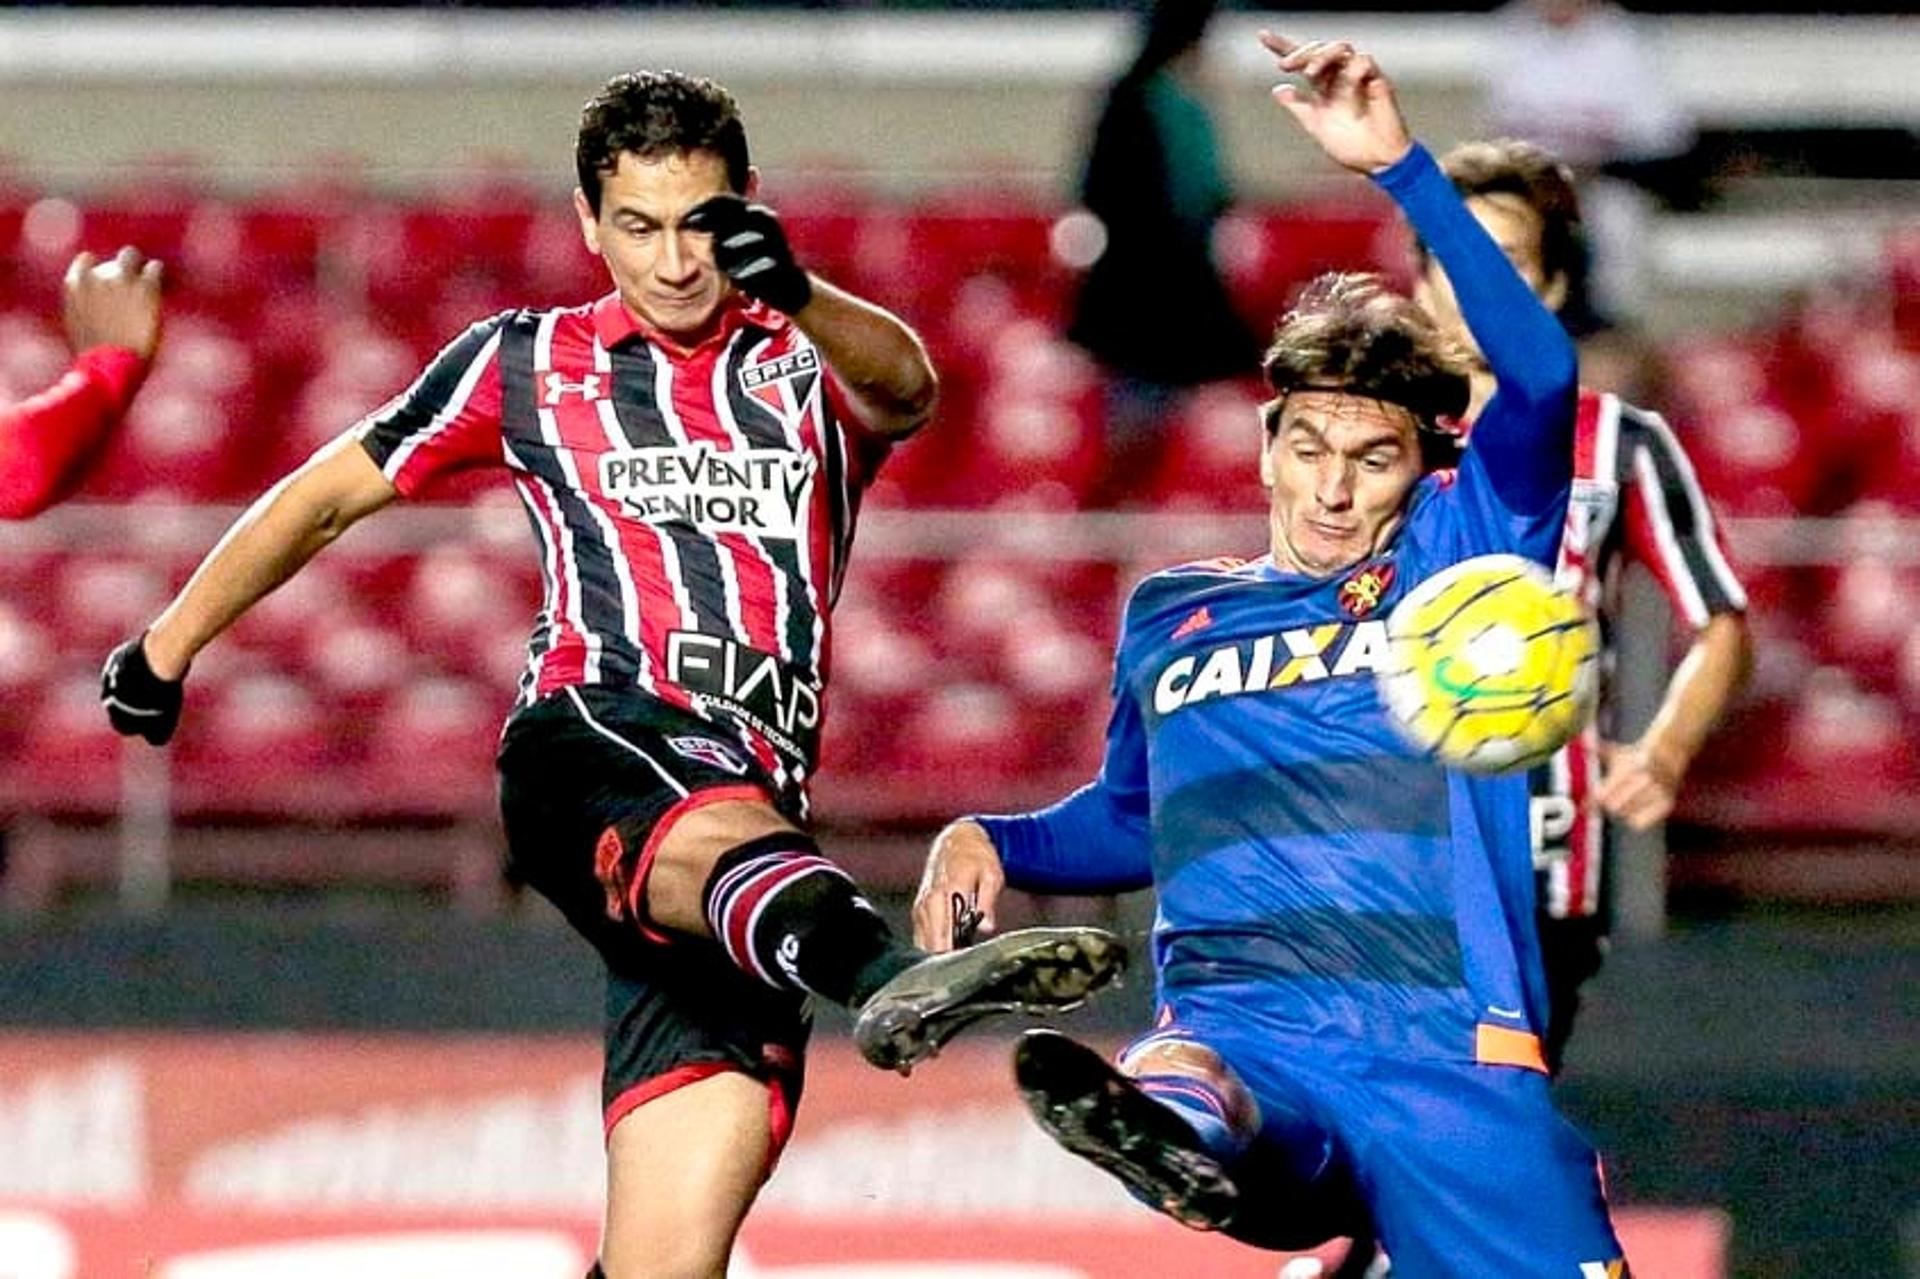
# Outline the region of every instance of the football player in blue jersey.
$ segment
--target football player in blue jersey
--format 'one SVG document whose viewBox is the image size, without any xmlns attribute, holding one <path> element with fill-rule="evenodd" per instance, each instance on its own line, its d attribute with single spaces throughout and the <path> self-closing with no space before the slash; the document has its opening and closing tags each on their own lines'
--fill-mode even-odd
<svg viewBox="0 0 1920 1279">
<path fill-rule="evenodd" d="M 1569 338 L 1465 207 L 1429 153 L 1410 139 L 1390 85 L 1373 60 L 1344 43 L 1299 43 L 1263 34 L 1282 71 L 1300 79 L 1274 96 L 1331 158 L 1387 190 L 1447 274 L 1498 387 L 1463 454 L 1447 457 L 1440 419 L 1464 412 L 1469 387 L 1460 357 L 1415 305 L 1367 276 L 1323 277 L 1281 323 L 1264 365 L 1276 398 L 1265 408 L 1261 477 L 1271 491 L 1269 554 L 1185 565 L 1148 576 L 1129 599 L 1115 663 L 1114 707 L 1100 776 L 1056 805 L 1032 814 L 960 820 L 935 841 L 914 910 L 922 945 L 949 945 L 957 913 L 978 912 L 989 928 L 1003 887 L 1079 894 L 1156 887 L 1157 1025 L 1111 1065 L 1062 1035 L 1031 1031 L 1016 1049 L 1016 1079 L 1037 1119 L 1059 1142 L 1118 1176 L 1140 1197 L 1188 1224 L 1281 1249 L 1375 1228 L 1405 1279 L 1564 1279 L 1625 1273 L 1592 1148 L 1553 1108 L 1539 1037 L 1546 1011 L 1534 917 L 1526 777 L 1452 772 L 1406 743 L 1390 725 L 1371 676 L 1384 651 L 1384 616 L 1412 586 L 1442 567 L 1482 553 L 1509 552 L 1551 563 L 1569 494 L 1576 360 Z"/>
</svg>

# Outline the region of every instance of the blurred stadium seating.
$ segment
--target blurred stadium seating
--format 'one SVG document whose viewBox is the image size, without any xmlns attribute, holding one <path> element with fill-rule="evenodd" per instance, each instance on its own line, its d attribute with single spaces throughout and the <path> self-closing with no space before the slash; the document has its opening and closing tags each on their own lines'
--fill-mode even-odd
<svg viewBox="0 0 1920 1279">
<path fill-rule="evenodd" d="M 443 339 L 500 305 L 581 300 L 601 291 L 599 266 L 574 244 L 565 214 L 511 174 L 484 170 L 456 189 L 395 197 L 348 184 L 231 197 L 186 180 L 103 192 L 78 207 L 14 181 L 0 195 L 0 260 L 17 264 L 0 293 L 0 392 L 34 386 L 61 358 L 48 313 L 54 273 L 70 252 L 134 239 L 180 262 L 167 348 L 113 453 L 82 495 L 117 511 L 118 537 L 65 543 L 49 528 L 1 540 L 0 677 L 11 687 L 9 809 L 108 818 L 121 798 L 107 781 L 75 782 L 75 764 L 112 755 L 86 691 L 100 653 L 156 609 L 206 544 L 206 530 L 161 561 L 138 549 L 148 521 L 202 503 L 222 517 L 408 379 Z M 828 815 L 866 822 L 930 820 L 967 803 L 1045 797 L 1087 775 L 1100 739 L 1108 649 L 1127 582 L 1153 558 L 961 538 L 920 558 L 904 557 L 889 531 L 898 512 L 986 506 L 1003 526 L 1083 507 L 1101 466 L 1099 371 L 1057 335 L 1073 269 L 1058 256 L 1060 210 L 987 186 L 899 201 L 826 186 L 794 189 L 785 202 L 794 237 L 820 271 L 897 305 L 927 336 L 947 382 L 944 419 L 882 473 L 849 593 L 823 783 Z M 1878 287 L 1820 294 L 1744 330 L 1674 341 L 1663 351 L 1670 414 L 1733 529 L 1767 642 L 1763 670 L 1724 749 L 1708 753 L 1685 810 L 1736 827 L 1920 832 L 1912 738 L 1920 725 L 1914 570 L 1873 547 L 1893 517 L 1920 506 L 1920 233 L 1892 237 Z M 492 725 L 507 702 L 538 591 L 532 555 L 476 532 L 404 547 L 377 535 L 388 515 L 263 606 L 204 661 L 176 758 L 174 801 L 183 817 L 487 818 Z M 1395 268 L 1400 242 L 1378 203 L 1262 207 L 1236 220 L 1232 272 L 1249 315 L 1272 315 L 1310 274 L 1335 264 Z M 1176 410 L 1160 465 L 1139 481 L 1140 505 L 1162 513 L 1255 514 L 1253 386 L 1198 392 Z M 1828 529 L 1841 553 L 1825 563 L 1747 543 L 1743 517 Z M 1883 783 L 1817 806 L 1806 803 L 1837 764 Z"/>
</svg>

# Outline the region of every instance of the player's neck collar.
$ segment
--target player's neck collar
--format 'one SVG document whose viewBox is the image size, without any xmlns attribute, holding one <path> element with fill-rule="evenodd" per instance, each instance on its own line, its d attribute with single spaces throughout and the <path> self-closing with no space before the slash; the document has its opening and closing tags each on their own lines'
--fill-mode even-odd
<svg viewBox="0 0 1920 1279">
<path fill-rule="evenodd" d="M 615 289 L 594 303 L 590 314 L 595 332 L 602 346 L 609 350 L 638 337 L 680 355 L 690 355 L 712 345 L 724 344 L 741 328 L 748 325 L 771 329 L 785 322 L 785 317 L 764 304 L 733 293 L 722 302 L 708 334 L 695 343 L 688 344 L 660 330 L 627 307 Z"/>
</svg>

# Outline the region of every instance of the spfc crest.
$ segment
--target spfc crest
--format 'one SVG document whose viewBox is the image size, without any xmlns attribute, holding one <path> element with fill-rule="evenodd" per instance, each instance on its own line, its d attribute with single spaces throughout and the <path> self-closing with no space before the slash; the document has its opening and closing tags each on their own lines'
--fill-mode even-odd
<svg viewBox="0 0 1920 1279">
<path fill-rule="evenodd" d="M 668 739 L 669 744 L 675 751 L 683 756 L 736 775 L 744 775 L 747 766 L 744 761 L 728 747 L 709 738 L 694 736 L 675 736 Z"/>
<path fill-rule="evenodd" d="M 819 356 L 812 347 L 804 347 L 757 363 L 743 363 L 738 372 L 739 385 L 745 393 L 784 420 L 792 415 L 782 394 L 791 393 L 794 407 L 802 408 L 807 404 L 819 376 Z M 788 391 L 783 393 L 782 384 L 788 385 Z"/>
</svg>

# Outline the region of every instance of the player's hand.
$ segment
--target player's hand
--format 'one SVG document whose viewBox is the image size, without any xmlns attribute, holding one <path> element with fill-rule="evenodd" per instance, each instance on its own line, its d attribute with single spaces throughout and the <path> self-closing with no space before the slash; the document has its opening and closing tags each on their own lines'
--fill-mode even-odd
<svg viewBox="0 0 1920 1279">
<path fill-rule="evenodd" d="M 160 338 L 162 264 L 126 246 L 110 261 L 100 262 L 90 253 L 81 253 L 72 260 L 64 280 L 64 318 L 69 342 L 75 353 L 99 346 L 115 346 L 132 350 L 143 359 L 151 359 Z"/>
<path fill-rule="evenodd" d="M 1258 35 L 1263 46 L 1276 57 L 1278 70 L 1305 80 L 1306 90 L 1287 83 L 1273 89 L 1274 97 L 1334 161 L 1356 172 L 1370 176 L 1391 166 L 1406 155 L 1413 145 L 1392 86 L 1371 56 L 1358 52 L 1347 42 L 1296 42 L 1264 30 Z"/>
<path fill-rule="evenodd" d="M 102 672 L 102 701 L 114 730 L 125 736 L 139 736 L 156 746 L 166 744 L 178 726 L 183 700 L 183 679 L 161 679 L 148 663 L 143 635 L 125 642 L 110 653 Z"/>
<path fill-rule="evenodd" d="M 686 229 L 712 234 L 715 263 L 739 290 L 791 316 L 805 307 L 812 298 L 812 284 L 806 272 L 798 265 L 776 214 L 767 206 L 749 203 L 737 194 L 725 193 L 709 198 L 687 214 L 681 223 Z"/>
<path fill-rule="evenodd" d="M 995 906 L 1005 883 L 1000 857 L 986 831 L 975 822 L 964 820 L 949 825 L 934 840 L 912 910 L 916 946 L 937 954 L 971 942 L 971 930 L 956 929 L 957 912 L 974 914 L 973 924 L 978 931 L 989 933 L 996 929 Z"/>
<path fill-rule="evenodd" d="M 1633 743 L 1602 743 L 1602 779 L 1597 797 L 1604 811 L 1636 831 L 1646 831 L 1657 825 L 1671 813 L 1686 764 L 1644 741 Z"/>
</svg>

